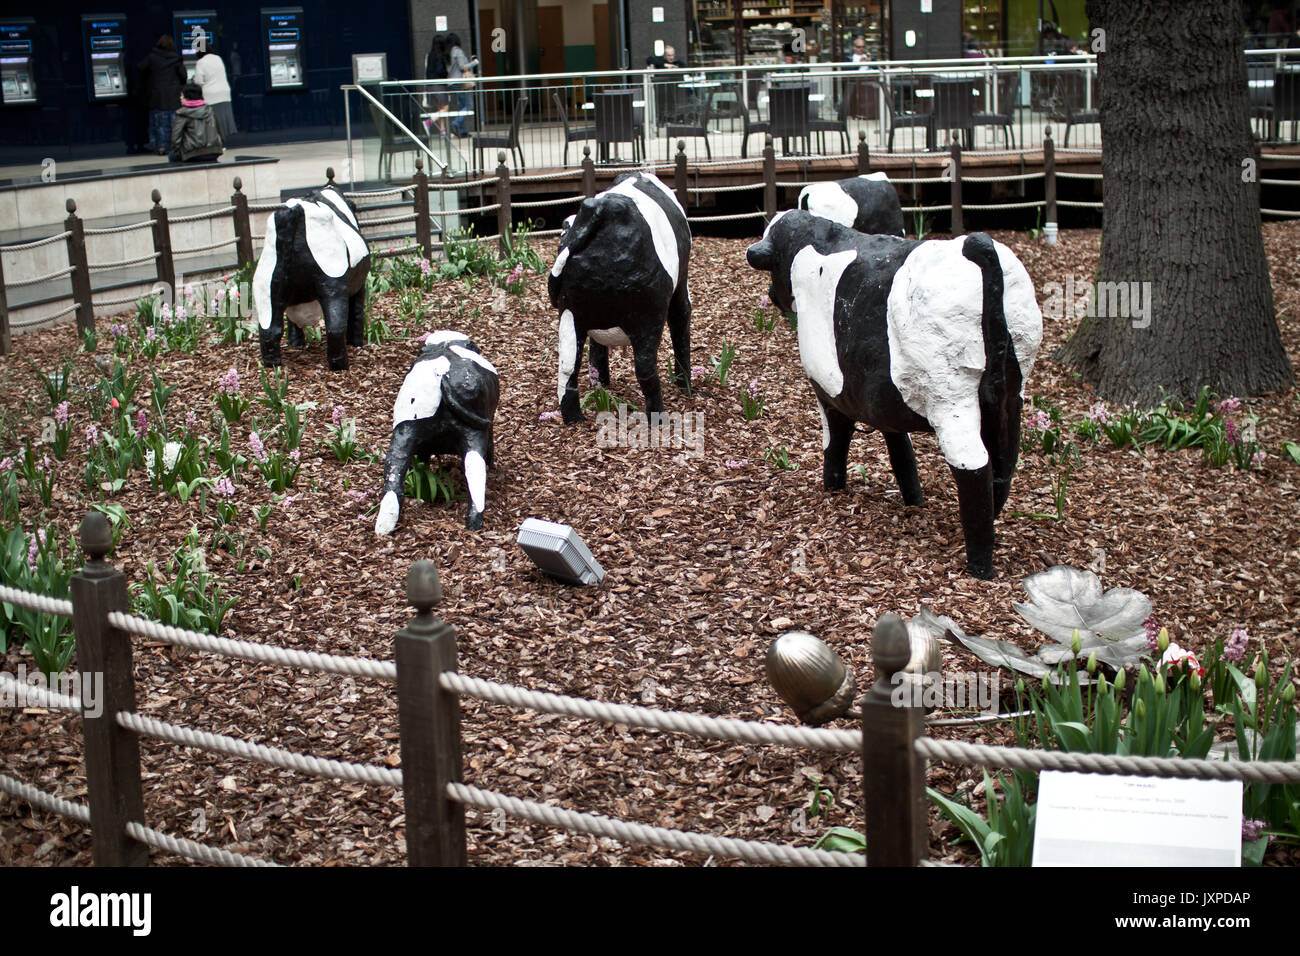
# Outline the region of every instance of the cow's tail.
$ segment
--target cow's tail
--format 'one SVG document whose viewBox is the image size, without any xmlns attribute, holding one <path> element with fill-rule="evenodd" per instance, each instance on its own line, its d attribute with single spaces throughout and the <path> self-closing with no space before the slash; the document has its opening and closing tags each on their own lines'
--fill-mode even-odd
<svg viewBox="0 0 1300 956">
<path fill-rule="evenodd" d="M 981 415 L 981 434 L 990 458 L 992 469 L 995 514 L 999 513 L 1007 497 L 1018 456 L 1021 408 L 1021 376 L 1004 310 L 1004 273 L 994 242 L 986 233 L 974 233 L 965 238 L 963 255 L 980 268 L 982 277 L 982 327 L 985 355 L 985 369 L 980 381 L 978 399 Z"/>
</svg>

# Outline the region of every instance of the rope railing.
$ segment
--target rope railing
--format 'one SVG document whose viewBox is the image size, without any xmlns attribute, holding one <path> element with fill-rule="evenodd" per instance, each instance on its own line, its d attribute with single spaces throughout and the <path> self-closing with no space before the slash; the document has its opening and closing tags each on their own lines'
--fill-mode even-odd
<svg viewBox="0 0 1300 956">
<path fill-rule="evenodd" d="M 269 203 L 249 203 L 247 208 L 250 213 L 257 212 L 272 211 L 282 207 L 284 203 L 276 202 Z"/>
<path fill-rule="evenodd" d="M 1099 181 L 1103 179 L 1103 175 L 1099 173 L 1077 173 L 1065 172 L 1057 170 L 1053 173 L 1057 178 L 1066 179 L 1089 180 L 1094 180 Z"/>
<path fill-rule="evenodd" d="M 563 172 L 548 174 L 534 174 L 520 175 L 516 176 L 512 175 L 511 182 L 542 181 L 556 181 L 568 179 L 581 178 L 584 172 L 580 169 Z"/>
<path fill-rule="evenodd" d="M 0 246 L 0 252 L 14 252 L 33 249 L 41 247 L 62 241 L 71 236 L 71 231 L 64 231 L 56 235 L 37 240 L 21 243 Z"/>
<path fill-rule="evenodd" d="M 174 256 L 192 255 L 222 247 L 238 243 L 238 237 L 231 236 L 230 238 L 202 246 L 174 250 Z"/>
<path fill-rule="evenodd" d="M 112 611 L 106 616 L 110 625 L 123 631 L 153 640 L 228 657 L 313 671 L 396 681 L 396 664 L 363 658 L 324 654 L 225 638 L 178 628 L 119 611 Z"/>
<path fill-rule="evenodd" d="M 19 280 L 12 280 L 6 279 L 5 284 L 6 288 L 19 288 L 34 285 L 64 277 L 71 275 L 75 271 L 75 267 L 70 266 L 63 269 L 29 279 Z"/>
<path fill-rule="evenodd" d="M 118 299 L 99 300 L 92 303 L 97 307 L 109 307 L 133 303 L 137 302 L 143 295 L 147 295 L 147 293 L 123 297 Z"/>
<path fill-rule="evenodd" d="M 692 736 L 752 743 L 773 744 L 826 751 L 855 751 L 861 749 L 861 732 L 840 731 L 710 717 L 631 705 L 613 704 L 531 690 L 470 677 L 459 672 L 445 671 L 439 675 L 440 686 L 446 690 L 488 701 L 541 712 L 586 718 L 609 723 L 685 733 Z"/>
<path fill-rule="evenodd" d="M 950 203 L 941 205 L 919 206 L 905 206 L 901 207 L 901 211 L 905 213 L 923 213 L 943 211 L 951 211 L 953 207 Z"/>
<path fill-rule="evenodd" d="M 439 180 L 430 179 L 429 188 L 432 191 L 440 191 L 465 189 L 488 184 L 494 184 L 498 182 L 498 178 L 494 176 L 474 180 L 449 182 L 444 183 Z"/>
<path fill-rule="evenodd" d="M 67 817 L 86 825 L 90 825 L 90 811 L 88 806 L 61 798 L 4 774 L 0 772 L 0 790 L 25 801 L 33 806 L 43 810 Z"/>
<path fill-rule="evenodd" d="M 672 850 L 741 859 L 752 862 L 781 865 L 849 867 L 863 867 L 867 863 L 863 855 L 818 850 L 716 836 L 641 824 L 593 814 L 567 810 L 458 783 L 447 783 L 447 797 L 458 802 L 486 810 L 500 809 L 509 815 L 579 833 L 606 837 L 626 843 L 652 845 Z"/>
<path fill-rule="evenodd" d="M 421 251 L 421 246 L 417 244 L 385 251 L 373 254 L 375 258 L 383 258 L 400 255 L 405 255 Z M 439 249 L 442 244 L 438 244 Z"/>
<path fill-rule="evenodd" d="M 687 191 L 691 193 L 724 193 L 745 191 L 764 188 L 764 183 L 758 182 L 749 184 L 707 187 L 687 187 Z"/>
<path fill-rule="evenodd" d="M 363 228 L 373 226 L 381 226 L 413 221 L 417 219 L 417 214 L 413 212 L 407 214 L 378 218 L 363 218 L 358 220 L 358 225 Z"/>
<path fill-rule="evenodd" d="M 347 780 L 386 787 L 402 788 L 402 775 L 400 770 L 363 764 L 320 758 L 287 750 L 249 742 L 225 735 L 215 734 L 159 720 L 128 711 L 120 711 L 114 716 L 119 725 L 136 733 L 168 741 L 179 745 L 242 758 L 255 762 L 321 777 Z"/>
<path fill-rule="evenodd" d="M 6 586 L 0 586 L 0 602 L 12 604 L 29 610 L 66 617 L 71 617 L 73 613 L 73 608 L 70 600 L 53 598 L 43 594 L 16 589 Z"/>
<path fill-rule="evenodd" d="M 581 194 L 564 197 L 559 199 L 521 202 L 517 202 L 512 199 L 511 206 L 512 209 L 520 208 L 524 209 L 531 208 L 538 208 L 570 204 L 574 202 L 582 202 L 587 198 Z"/>
<path fill-rule="evenodd" d="M 1059 770 L 1103 774 L 1119 774 L 1213 780 L 1234 780 L 1265 783 L 1300 783 L 1300 762 L 1225 761 L 1034 750 L 1019 748 L 993 746 L 923 737 L 915 741 L 915 749 L 922 757 L 943 762 L 1034 771 Z"/>
<path fill-rule="evenodd" d="M 476 207 L 430 210 L 430 216 L 465 215 L 498 210 L 502 207 L 500 203 L 493 204 Z"/>
<path fill-rule="evenodd" d="M 67 695 L 60 694 L 47 688 L 20 682 L 0 671 L 0 687 L 13 694 L 15 699 L 26 705 L 30 702 L 36 706 L 76 713 L 82 712 L 82 703 L 80 699 Z"/>
<path fill-rule="evenodd" d="M 1262 185 L 1293 186 L 1300 186 L 1300 180 L 1288 180 L 1266 179 L 1261 179 L 1257 181 Z"/>
<path fill-rule="evenodd" d="M 1086 208 L 1091 209 L 1103 209 L 1105 205 L 1101 202 L 1067 201 L 1058 199 L 1056 204 L 1060 207 Z"/>
<path fill-rule="evenodd" d="M 1261 208 L 1260 212 L 1263 214 L 1288 217 L 1300 216 L 1300 211 L 1284 210 L 1278 210 L 1265 208 Z"/>
<path fill-rule="evenodd" d="M 1006 210 L 1042 207 L 1046 205 L 1044 200 L 1011 203 L 977 204 L 963 202 L 962 210 L 984 211 L 989 210 Z"/>
<path fill-rule="evenodd" d="M 32 327 L 56 320 L 81 308 L 81 303 L 73 302 L 72 304 L 58 312 L 37 318 L 16 321 L 11 318 L 10 323 L 11 327 L 17 329 Z"/>
<path fill-rule="evenodd" d="M 95 235 L 107 235 L 123 233 L 144 228 L 151 228 L 154 220 L 150 219 L 125 225 L 113 227 L 94 228 L 84 227 L 84 234 L 88 236 Z"/>
<path fill-rule="evenodd" d="M 752 212 L 710 216 L 693 216 L 687 217 L 689 222 L 717 222 L 738 220 L 757 217 L 764 217 L 765 213 L 761 210 Z"/>
<path fill-rule="evenodd" d="M 1022 181 L 1045 178 L 1045 172 L 1039 170 L 1038 172 L 1000 176 L 976 176 L 968 175 L 963 172 L 962 177 L 962 182 L 988 182 L 992 183 Z M 1058 171 L 1057 176 L 1062 176 Z"/>
<path fill-rule="evenodd" d="M 99 263 L 87 263 L 88 267 L 91 271 L 100 271 L 108 269 L 120 268 L 150 262 L 158 258 L 160 254 L 157 250 L 149 254 L 131 259 Z"/>
<path fill-rule="evenodd" d="M 233 215 L 235 211 L 234 206 L 221 206 L 208 211 L 182 216 L 169 217 L 169 225 L 180 224 Z"/>
<path fill-rule="evenodd" d="M 343 195 L 348 198 L 353 199 L 359 199 L 380 198 L 388 196 L 399 195 L 409 191 L 412 192 L 417 188 L 413 185 L 398 187 L 386 189 L 367 191 L 344 191 Z"/>
<path fill-rule="evenodd" d="M 213 847 L 183 838 L 174 837 L 134 821 L 128 821 L 125 826 L 126 835 L 139 842 L 171 854 L 188 858 L 200 862 L 231 867 L 281 868 L 281 864 L 263 860 L 219 848 Z"/>
</svg>

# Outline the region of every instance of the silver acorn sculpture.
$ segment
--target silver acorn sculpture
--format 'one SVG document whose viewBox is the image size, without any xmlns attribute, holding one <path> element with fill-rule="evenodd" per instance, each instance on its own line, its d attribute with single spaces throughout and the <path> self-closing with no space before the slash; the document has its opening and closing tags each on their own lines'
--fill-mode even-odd
<svg viewBox="0 0 1300 956">
<path fill-rule="evenodd" d="M 856 691 L 855 677 L 825 643 L 807 632 L 790 632 L 780 636 L 770 647 L 766 657 L 766 668 L 769 681 L 780 697 L 789 704 L 804 724 L 819 725 L 845 714 L 848 710 Z"/>
</svg>

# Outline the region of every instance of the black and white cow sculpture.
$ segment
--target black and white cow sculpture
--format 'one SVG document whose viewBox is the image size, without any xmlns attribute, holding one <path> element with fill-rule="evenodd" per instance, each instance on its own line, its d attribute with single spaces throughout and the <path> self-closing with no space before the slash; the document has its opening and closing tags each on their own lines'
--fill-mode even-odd
<svg viewBox="0 0 1300 956">
<path fill-rule="evenodd" d="M 1042 318 L 1027 271 L 1008 249 L 981 233 L 949 240 L 920 242 L 889 236 L 865 235 L 800 210 L 779 214 L 746 255 L 751 266 L 772 272 L 771 299 L 780 309 L 797 312 L 800 360 L 817 396 L 823 424 L 824 488 L 844 489 L 849 442 L 857 421 L 882 430 L 904 503 L 921 504 L 922 494 L 909 432 L 933 431 L 956 480 L 969 572 L 979 578 L 992 578 L 993 522 L 1006 500 L 1018 456 L 1023 382 L 1030 374 L 1042 336 Z"/>
<path fill-rule="evenodd" d="M 348 368 L 347 344 L 358 348 L 364 344 L 366 285 L 370 262 L 367 243 L 359 231 L 355 207 L 336 186 L 328 185 L 302 198 L 291 199 L 268 216 L 263 247 L 253 279 L 253 297 L 259 325 L 263 366 L 274 367 L 281 365 L 280 342 L 287 317 L 290 345 L 305 345 L 302 328 L 316 323 L 323 314 L 329 368 L 336 371 Z"/>
<path fill-rule="evenodd" d="M 902 209 L 897 192 L 884 172 L 876 172 L 838 181 L 814 183 L 804 187 L 799 196 L 797 207 L 863 233 L 901 236 L 905 235 Z"/>
<path fill-rule="evenodd" d="M 666 320 L 673 345 L 675 381 L 682 390 L 689 390 L 690 354 L 689 331 L 691 311 L 688 276 L 691 237 L 685 214 L 673 193 L 652 174 L 638 173 L 620 177 L 610 189 L 584 201 L 561 236 L 559 251 L 547 282 L 551 303 L 560 311 L 558 397 L 565 424 L 583 420 L 578 393 L 578 375 L 586 339 L 591 338 L 590 359 L 603 386 L 609 385 L 608 346 L 632 345 L 636 377 L 644 394 L 647 414 L 661 413 L 664 407 L 657 365 L 659 344 Z"/>
<path fill-rule="evenodd" d="M 453 454 L 463 457 L 465 478 L 470 500 L 465 525 L 470 530 L 482 529 L 487 468 L 493 468 L 493 421 L 499 398 L 499 380 L 495 369 L 466 335 L 452 330 L 432 333 L 407 374 L 394 403 L 392 436 L 385 464 L 384 487 L 375 529 L 378 535 L 392 533 L 401 510 L 404 478 L 413 456 L 426 460 L 437 454 Z"/>
</svg>

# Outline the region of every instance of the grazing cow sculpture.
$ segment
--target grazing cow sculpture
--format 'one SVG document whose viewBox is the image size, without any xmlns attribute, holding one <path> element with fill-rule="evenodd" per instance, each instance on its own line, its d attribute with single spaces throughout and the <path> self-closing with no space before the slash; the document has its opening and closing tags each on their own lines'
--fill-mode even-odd
<svg viewBox="0 0 1300 956">
<path fill-rule="evenodd" d="M 837 181 L 814 183 L 804 187 L 799 196 L 797 207 L 863 233 L 905 236 L 903 214 L 897 192 L 884 172 L 876 172 Z"/>
<path fill-rule="evenodd" d="M 465 478 L 470 500 L 465 525 L 470 530 L 482 529 L 487 469 L 493 467 L 493 420 L 499 397 L 499 380 L 495 369 L 468 337 L 456 331 L 440 331 L 430 334 L 420 354 L 407 373 L 394 404 L 392 436 L 385 463 L 384 490 L 375 527 L 376 534 L 389 534 L 395 527 L 400 514 L 405 476 L 413 456 L 426 459 L 437 454 L 455 454 L 463 457 Z"/>
<path fill-rule="evenodd" d="M 844 489 L 849 442 L 857 421 L 881 429 L 905 504 L 920 505 L 922 494 L 909 432 L 933 431 L 956 480 L 969 572 L 979 578 L 992 578 L 993 522 L 1007 498 L 1018 455 L 1023 382 L 1031 372 L 1042 334 L 1042 319 L 1027 271 L 1008 249 L 981 233 L 944 241 L 918 242 L 890 236 L 864 235 L 801 210 L 779 214 L 746 255 L 752 267 L 771 272 L 771 299 L 780 309 L 797 312 L 800 359 L 819 402 L 823 426 L 824 488 Z"/>
<path fill-rule="evenodd" d="M 323 315 L 329 369 L 340 370 L 348 368 L 347 344 L 357 348 L 364 344 L 366 280 L 370 267 L 368 247 L 358 228 L 355 207 L 336 186 L 328 185 L 302 198 L 291 199 L 268 216 L 263 247 L 253 279 L 253 296 L 259 324 L 262 365 L 275 368 L 281 364 L 280 343 L 287 317 L 289 344 L 301 346 L 306 342 L 301 328 L 315 324 Z"/>
<path fill-rule="evenodd" d="M 691 237 L 685 214 L 673 193 L 651 174 L 637 173 L 620 177 L 610 189 L 584 201 L 561 235 L 559 251 L 547 281 L 551 303 L 560 311 L 558 397 L 565 424 L 583 420 L 577 386 L 585 340 L 591 338 L 590 360 L 603 386 L 609 385 L 608 346 L 632 345 L 636 378 L 644 394 L 648 415 L 664 412 L 657 362 L 659 344 L 666 320 L 673 345 L 675 382 L 684 391 L 689 389 L 690 354 L 689 329 L 691 310 L 688 277 Z"/>
</svg>

